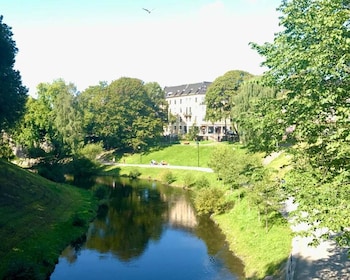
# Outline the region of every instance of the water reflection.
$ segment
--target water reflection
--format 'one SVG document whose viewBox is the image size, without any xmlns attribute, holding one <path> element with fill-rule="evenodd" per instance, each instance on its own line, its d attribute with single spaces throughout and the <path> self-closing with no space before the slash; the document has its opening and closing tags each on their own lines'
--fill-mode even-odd
<svg viewBox="0 0 350 280">
<path fill-rule="evenodd" d="M 104 199 L 99 209 L 97 217 L 91 224 L 87 234 L 87 240 L 82 248 L 69 247 L 64 250 L 53 274 L 50 279 L 74 279 L 81 277 L 88 279 L 110 279 L 105 275 L 101 275 L 101 267 L 105 267 L 107 263 L 111 263 L 110 269 L 115 269 L 123 279 L 141 279 L 139 273 L 148 273 L 154 277 L 142 279 L 194 279 L 238 279 L 243 277 L 243 264 L 228 249 L 224 241 L 224 236 L 209 218 L 198 218 L 189 200 L 188 193 L 178 189 L 160 185 L 153 182 L 145 182 L 122 180 L 110 177 L 97 178 L 94 190 Z M 86 261 L 96 266 L 96 271 L 87 266 Z M 178 270 L 182 271 L 177 277 Z"/>
</svg>

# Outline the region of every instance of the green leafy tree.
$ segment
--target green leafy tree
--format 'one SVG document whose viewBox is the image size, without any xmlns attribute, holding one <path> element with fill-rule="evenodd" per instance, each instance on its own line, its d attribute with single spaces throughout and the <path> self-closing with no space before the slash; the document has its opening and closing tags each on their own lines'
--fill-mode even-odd
<svg viewBox="0 0 350 280">
<path fill-rule="evenodd" d="M 164 116 L 161 111 L 161 106 L 162 102 L 160 88 L 153 83 L 146 87 L 141 80 L 137 79 L 124 77 L 114 81 L 109 85 L 101 83 L 100 86 L 90 87 L 79 96 L 79 106 L 83 109 L 84 129 L 89 141 L 103 141 L 105 147 L 109 149 L 113 148 L 126 149 L 134 151 L 143 151 L 154 144 L 163 132 Z"/>
<path fill-rule="evenodd" d="M 29 98 L 26 105 L 26 112 L 17 130 L 18 132 L 17 141 L 29 149 L 41 149 L 61 158 L 71 154 L 77 152 L 80 147 L 83 140 L 81 125 L 81 115 L 77 107 L 75 86 L 72 84 L 66 84 L 61 78 L 51 83 L 40 83 L 37 88 L 37 99 Z"/>
<path fill-rule="evenodd" d="M 157 112 L 158 117 L 160 117 L 164 123 L 164 124 L 168 122 L 168 104 L 166 100 L 165 99 L 165 93 L 164 91 L 157 82 L 149 82 L 151 83 L 146 83 L 144 86 L 147 93 L 153 103 L 154 103 L 155 109 Z"/>
<path fill-rule="evenodd" d="M 3 22 L 3 16 L 0 16 L 0 130 L 5 129 L 9 127 L 13 127 L 15 123 L 24 113 L 24 108 L 27 96 L 27 89 L 22 85 L 20 73 L 13 69 L 15 61 L 15 55 L 17 54 L 18 50 L 15 43 L 12 39 L 13 34 L 10 27 Z"/>
<path fill-rule="evenodd" d="M 265 59 L 264 64 L 268 69 L 263 76 L 266 84 L 284 92 L 283 96 L 272 106 L 267 114 L 275 125 L 273 129 L 275 135 L 283 136 L 288 128 L 293 127 L 292 133 L 298 144 L 294 146 L 296 154 L 296 165 L 289 190 L 299 203 L 299 211 L 306 211 L 308 215 L 307 222 L 313 227 L 326 228 L 332 231 L 343 233 L 349 237 L 347 229 L 349 224 L 350 208 L 344 201 L 349 201 L 350 197 L 349 187 L 350 151 L 350 130 L 348 129 L 350 112 L 349 93 L 350 83 L 350 15 L 349 2 L 342 0 L 295 0 L 283 2 L 279 9 L 282 14 L 280 21 L 283 30 L 276 34 L 273 43 L 266 43 L 260 46 L 256 44 L 251 44 Z M 308 175 L 309 180 L 293 180 L 298 174 Z"/>
<path fill-rule="evenodd" d="M 256 77 L 244 82 L 241 86 L 238 93 L 233 98 L 234 106 L 232 112 L 232 118 L 236 121 L 237 127 L 240 132 L 240 139 L 243 143 L 252 142 L 256 142 L 251 147 L 260 147 L 262 143 L 253 140 L 257 139 L 261 140 L 261 134 L 267 130 L 265 129 L 261 129 L 261 125 L 264 120 L 265 115 L 261 115 L 263 106 L 268 106 L 272 99 L 273 100 L 277 98 L 277 92 L 274 88 L 263 85 L 261 81 L 261 77 Z M 266 128 L 266 123 L 262 126 Z M 272 137 L 270 133 L 268 137 Z"/>
<path fill-rule="evenodd" d="M 206 119 L 214 122 L 216 121 L 225 120 L 230 118 L 233 105 L 233 98 L 238 92 L 240 87 L 244 81 L 249 79 L 254 76 L 247 72 L 239 70 L 232 70 L 217 78 L 208 88 L 205 99 L 206 109 Z"/>
</svg>

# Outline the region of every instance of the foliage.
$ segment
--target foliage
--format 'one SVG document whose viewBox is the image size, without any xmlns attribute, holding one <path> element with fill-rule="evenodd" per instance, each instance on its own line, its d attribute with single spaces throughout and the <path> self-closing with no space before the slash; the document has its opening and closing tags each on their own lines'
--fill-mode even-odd
<svg viewBox="0 0 350 280">
<path fill-rule="evenodd" d="M 272 179 L 271 171 L 264 167 L 260 166 L 261 167 L 255 167 L 251 175 L 251 181 L 247 187 L 249 191 L 246 196 L 250 203 L 251 203 L 257 208 L 259 216 L 258 216 L 260 222 L 262 216 L 265 222 L 265 229 L 267 233 L 269 226 L 269 222 L 270 218 L 273 219 L 278 212 L 280 204 L 284 197 L 280 195 L 278 190 L 279 184 L 276 180 Z"/>
<path fill-rule="evenodd" d="M 0 134 L 0 158 L 9 160 L 14 158 L 14 155 L 9 142 L 9 139 Z"/>
<path fill-rule="evenodd" d="M 69 163 L 65 165 L 65 171 L 70 174 L 74 176 L 74 179 L 87 178 L 97 174 L 99 169 L 99 167 L 98 163 L 88 158 L 81 156 L 75 156 Z"/>
<path fill-rule="evenodd" d="M 206 110 L 206 119 L 212 121 L 217 121 L 229 118 L 231 111 L 233 103 L 233 96 L 236 95 L 243 81 L 248 79 L 252 77 L 252 75 L 244 71 L 238 70 L 227 71 L 223 76 L 218 77 L 208 88 L 205 98 Z"/>
<path fill-rule="evenodd" d="M 211 158 L 209 162 L 209 166 L 214 170 L 218 177 L 218 179 L 223 180 L 224 184 L 228 185 L 234 188 L 238 188 L 244 185 L 249 184 L 253 170 L 261 165 L 261 160 L 259 156 L 252 154 L 247 153 L 245 150 L 241 149 L 237 146 L 217 146 L 212 153 Z"/>
<path fill-rule="evenodd" d="M 233 98 L 233 102 L 234 104 L 232 112 L 232 118 L 236 121 L 237 127 L 240 132 L 240 140 L 244 143 L 251 142 L 251 147 L 257 149 L 256 147 L 261 148 L 262 143 L 260 141 L 262 138 L 261 136 L 265 133 L 269 140 L 271 137 L 270 131 L 266 129 L 267 125 L 263 114 L 262 108 L 267 106 L 271 100 L 274 100 L 277 96 L 277 91 L 273 88 L 264 86 L 261 81 L 261 77 L 257 77 L 244 82 L 241 86 L 237 94 Z M 260 139 L 257 141 L 254 139 Z"/>
<path fill-rule="evenodd" d="M 200 176 L 196 179 L 195 184 L 196 188 L 200 189 L 204 188 L 208 188 L 210 185 L 209 181 L 205 175 L 202 175 Z"/>
<path fill-rule="evenodd" d="M 190 140 L 196 140 L 199 133 L 199 127 L 194 123 L 189 129 L 188 133 L 186 135 L 187 139 Z"/>
<path fill-rule="evenodd" d="M 130 78 L 121 78 L 114 81 L 109 85 L 102 83 L 98 86 L 90 87 L 79 95 L 79 105 L 84 115 L 84 127 L 88 142 L 103 141 L 104 147 L 108 149 L 117 148 L 124 150 L 139 151 L 139 146 L 142 151 L 155 144 L 163 131 L 163 125 L 166 117 L 165 110 L 162 106 L 163 102 L 160 98 L 161 94 L 160 88 L 155 84 L 151 84 L 146 87 L 141 80 Z"/>
<path fill-rule="evenodd" d="M 17 141 L 29 149 L 36 148 L 41 148 L 47 152 L 53 154 L 58 158 L 62 158 L 68 155 L 76 153 L 83 143 L 83 138 L 81 120 L 81 114 L 78 109 L 76 101 L 76 87 L 72 84 L 66 84 L 61 78 L 51 83 L 40 83 L 37 88 L 38 99 L 29 98 L 26 105 L 26 112 L 18 128 L 16 137 Z"/>
<path fill-rule="evenodd" d="M 176 181 L 176 178 L 170 170 L 166 170 L 162 172 L 161 177 L 162 182 L 167 183 L 165 184 L 170 184 Z"/>
<path fill-rule="evenodd" d="M 13 69 L 15 62 L 15 56 L 18 50 L 15 43 L 12 38 L 13 34 L 10 27 L 3 22 L 3 16 L 0 16 L 0 131 L 14 126 L 15 122 L 23 115 L 28 90 L 22 85 L 21 77 L 19 72 Z"/>
<path fill-rule="evenodd" d="M 220 213 L 225 209 L 224 190 L 222 188 L 216 187 L 210 187 L 206 188 L 203 188 L 198 191 L 195 196 L 194 201 L 195 207 L 199 215 L 209 215 L 213 214 Z"/>
<path fill-rule="evenodd" d="M 78 154 L 93 161 L 96 160 L 97 156 L 103 152 L 103 147 L 102 143 L 89 143 L 91 144 L 87 144 L 78 151 Z"/>
<path fill-rule="evenodd" d="M 132 179 L 137 179 L 141 174 L 141 173 L 138 169 L 134 169 L 129 172 L 129 177 Z"/>
<path fill-rule="evenodd" d="M 349 224 L 349 208 L 343 204 L 349 199 L 349 188 L 350 150 L 350 132 L 348 128 L 350 111 L 349 98 L 348 94 L 350 86 L 349 64 L 350 56 L 350 30 L 349 25 L 350 11 L 348 1 L 338 0 L 296 0 L 283 2 L 279 9 L 282 14 L 280 21 L 283 30 L 277 33 L 273 43 L 266 43 L 260 46 L 256 44 L 251 44 L 265 59 L 264 65 L 269 68 L 264 75 L 264 81 L 268 86 L 272 86 L 283 92 L 283 96 L 274 102 L 263 115 L 270 124 L 267 132 L 282 141 L 288 130 L 297 143 L 294 147 L 295 157 L 295 167 L 289 182 L 289 194 L 294 196 L 299 205 L 298 211 L 306 211 L 308 215 L 307 220 L 312 229 L 317 225 L 333 231 L 347 234 L 346 228 Z M 306 175 L 308 180 L 303 179 Z"/>
<path fill-rule="evenodd" d="M 196 182 L 194 175 L 191 173 L 186 173 L 183 178 L 183 185 L 185 188 L 189 188 L 193 186 Z"/>
</svg>

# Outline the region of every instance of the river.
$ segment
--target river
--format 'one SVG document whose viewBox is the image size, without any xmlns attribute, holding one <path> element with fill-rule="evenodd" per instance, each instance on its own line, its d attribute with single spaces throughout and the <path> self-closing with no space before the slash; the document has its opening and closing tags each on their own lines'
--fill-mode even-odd
<svg viewBox="0 0 350 280">
<path fill-rule="evenodd" d="M 241 261 L 230 251 L 220 230 L 208 217 L 197 217 L 191 203 L 188 191 L 163 185 L 152 181 L 143 181 L 109 177 L 99 177 L 92 188 L 99 197 L 103 199 L 96 218 L 89 226 L 85 243 L 67 247 L 62 253 L 50 279 L 111 279 L 126 280 L 147 279 L 151 280 L 160 279 L 219 280 L 244 279 L 244 267 Z"/>
</svg>

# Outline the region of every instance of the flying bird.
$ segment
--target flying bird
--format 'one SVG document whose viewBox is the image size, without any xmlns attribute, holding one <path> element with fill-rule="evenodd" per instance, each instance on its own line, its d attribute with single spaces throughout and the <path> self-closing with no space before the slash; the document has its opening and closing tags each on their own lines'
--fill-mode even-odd
<svg viewBox="0 0 350 280">
<path fill-rule="evenodd" d="M 154 9 L 150 10 L 145 8 L 141 8 L 150 14 Z"/>
</svg>

